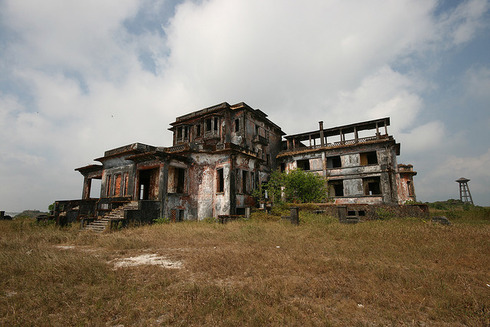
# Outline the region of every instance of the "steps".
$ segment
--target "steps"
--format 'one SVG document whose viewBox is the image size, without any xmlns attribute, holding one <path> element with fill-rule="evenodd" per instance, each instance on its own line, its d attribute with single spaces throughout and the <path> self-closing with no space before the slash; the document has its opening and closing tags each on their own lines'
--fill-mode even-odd
<svg viewBox="0 0 490 327">
<path fill-rule="evenodd" d="M 110 225 L 112 220 L 119 220 L 124 219 L 124 210 L 138 210 L 138 201 L 132 201 L 120 207 L 114 209 L 109 212 L 101 218 L 94 221 L 84 226 L 83 229 L 100 233 L 104 232 Z"/>
</svg>

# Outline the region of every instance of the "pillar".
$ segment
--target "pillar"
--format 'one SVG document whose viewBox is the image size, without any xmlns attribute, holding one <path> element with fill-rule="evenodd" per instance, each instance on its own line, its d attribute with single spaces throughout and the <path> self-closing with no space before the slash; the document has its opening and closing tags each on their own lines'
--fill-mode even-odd
<svg viewBox="0 0 490 327">
<path fill-rule="evenodd" d="M 83 186 L 82 199 L 85 200 L 90 198 L 91 184 L 92 179 L 87 177 L 88 176 L 84 176 L 84 182 Z"/>
</svg>

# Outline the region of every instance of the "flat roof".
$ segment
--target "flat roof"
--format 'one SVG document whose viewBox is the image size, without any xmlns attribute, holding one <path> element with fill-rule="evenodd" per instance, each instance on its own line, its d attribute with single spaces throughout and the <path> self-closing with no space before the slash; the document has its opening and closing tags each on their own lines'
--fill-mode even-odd
<svg viewBox="0 0 490 327">
<path fill-rule="evenodd" d="M 345 134 L 348 133 L 352 133 L 356 130 L 359 131 L 376 129 L 376 126 L 380 127 L 389 126 L 390 124 L 390 118 L 388 117 L 383 118 L 361 122 L 352 124 L 334 127 L 333 128 L 323 129 L 324 136 L 332 136 L 339 135 L 340 131 Z M 316 130 L 314 131 L 297 134 L 284 136 L 287 139 L 308 140 L 310 137 L 315 138 L 320 138 L 320 130 Z"/>
</svg>

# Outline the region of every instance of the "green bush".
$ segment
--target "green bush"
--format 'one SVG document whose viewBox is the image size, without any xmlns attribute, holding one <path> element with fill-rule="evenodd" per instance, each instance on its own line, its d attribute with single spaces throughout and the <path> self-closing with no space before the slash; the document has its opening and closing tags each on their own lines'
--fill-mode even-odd
<svg viewBox="0 0 490 327">
<path fill-rule="evenodd" d="M 311 172 L 306 172 L 301 169 L 294 169 L 285 175 L 285 194 L 288 202 L 299 203 L 304 203 L 323 202 L 327 196 L 327 189 L 325 180 L 323 177 Z"/>
<path fill-rule="evenodd" d="M 166 224 L 170 222 L 169 218 L 165 217 L 161 217 L 163 218 L 158 218 L 153 220 L 153 223 L 156 224 Z"/>
<path fill-rule="evenodd" d="M 265 192 L 267 192 L 268 198 L 274 205 L 282 204 L 284 200 L 289 203 L 305 203 L 324 202 L 327 197 L 327 187 L 325 179 L 323 177 L 311 172 L 304 171 L 300 168 L 289 171 L 288 173 L 277 171 L 279 170 L 273 172 L 268 182 L 261 185 L 254 193 L 254 197 L 259 201 L 265 201 Z"/>
</svg>

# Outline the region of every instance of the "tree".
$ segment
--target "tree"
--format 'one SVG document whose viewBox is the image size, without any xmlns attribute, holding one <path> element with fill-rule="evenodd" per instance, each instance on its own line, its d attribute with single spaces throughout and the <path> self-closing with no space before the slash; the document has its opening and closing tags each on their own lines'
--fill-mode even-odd
<svg viewBox="0 0 490 327">
<path fill-rule="evenodd" d="M 321 202 L 325 200 L 327 196 L 327 188 L 325 179 L 317 174 L 310 172 L 302 171 L 304 170 L 298 168 L 293 170 L 286 174 L 284 179 L 285 183 L 284 193 L 288 202 L 301 203 Z"/>
<path fill-rule="evenodd" d="M 323 177 L 311 172 L 307 172 L 298 168 L 287 173 L 277 170 L 272 173 L 268 182 L 260 186 L 259 190 L 255 194 L 258 199 L 263 201 L 265 192 L 267 190 L 268 198 L 274 203 L 281 203 L 283 199 L 287 202 L 302 203 L 321 202 L 325 200 L 327 196 L 327 191 L 326 182 Z"/>
</svg>

